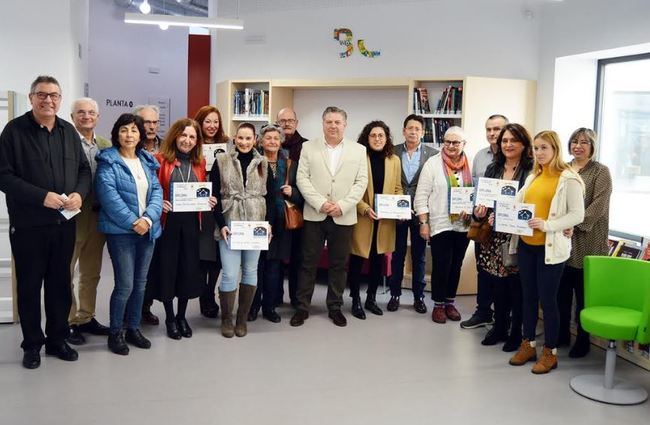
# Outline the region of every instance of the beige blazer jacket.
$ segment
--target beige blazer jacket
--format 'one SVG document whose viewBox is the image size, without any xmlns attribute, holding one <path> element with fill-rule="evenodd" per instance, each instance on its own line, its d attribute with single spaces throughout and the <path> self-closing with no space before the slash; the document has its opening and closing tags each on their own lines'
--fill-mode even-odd
<svg viewBox="0 0 650 425">
<path fill-rule="evenodd" d="M 366 151 L 365 147 L 348 139 L 343 139 L 343 151 L 336 171 L 332 174 L 329 168 L 329 157 L 323 137 L 303 143 L 302 149 L 297 172 L 297 185 L 305 200 L 303 215 L 306 221 L 324 221 L 328 216 L 320 211 L 321 206 L 328 200 L 337 202 L 343 212 L 342 216 L 334 218 L 334 223 L 342 225 L 354 225 L 357 221 L 357 205 L 367 188 L 368 178 Z"/>
</svg>

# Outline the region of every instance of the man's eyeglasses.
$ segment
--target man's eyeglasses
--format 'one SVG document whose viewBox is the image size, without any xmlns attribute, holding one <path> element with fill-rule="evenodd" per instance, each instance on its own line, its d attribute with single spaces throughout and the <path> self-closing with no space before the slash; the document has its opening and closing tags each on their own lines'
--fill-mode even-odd
<svg viewBox="0 0 650 425">
<path fill-rule="evenodd" d="M 295 125 L 297 121 L 298 120 L 293 119 L 281 119 L 277 122 L 281 125 L 286 125 L 284 124 Z"/>
<path fill-rule="evenodd" d="M 93 117 L 97 116 L 97 112 L 93 110 L 88 111 L 84 110 L 79 110 L 74 113 L 77 115 L 82 116 L 87 115 Z"/>
<path fill-rule="evenodd" d="M 48 97 L 53 101 L 55 102 L 61 99 L 61 94 L 60 94 L 56 92 L 49 93 L 45 92 L 37 92 L 33 93 L 38 99 L 43 101 L 47 99 Z"/>
<path fill-rule="evenodd" d="M 443 143 L 446 146 L 450 146 L 457 147 L 461 145 L 465 141 L 454 141 L 444 140 Z"/>
</svg>

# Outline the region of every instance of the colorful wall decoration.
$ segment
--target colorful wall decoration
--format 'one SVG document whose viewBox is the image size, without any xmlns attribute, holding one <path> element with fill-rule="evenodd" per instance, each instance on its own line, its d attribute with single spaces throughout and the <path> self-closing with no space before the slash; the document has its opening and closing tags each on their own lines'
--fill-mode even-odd
<svg viewBox="0 0 650 425">
<path fill-rule="evenodd" d="M 354 38 L 351 30 L 347 28 L 338 28 L 333 31 L 334 38 L 340 45 L 345 47 L 345 51 L 339 53 L 339 58 L 346 58 L 351 56 L 354 50 L 353 43 Z M 359 39 L 357 42 L 358 49 L 361 54 L 366 57 L 371 58 L 377 57 L 381 54 L 379 50 L 368 50 L 363 39 Z"/>
</svg>

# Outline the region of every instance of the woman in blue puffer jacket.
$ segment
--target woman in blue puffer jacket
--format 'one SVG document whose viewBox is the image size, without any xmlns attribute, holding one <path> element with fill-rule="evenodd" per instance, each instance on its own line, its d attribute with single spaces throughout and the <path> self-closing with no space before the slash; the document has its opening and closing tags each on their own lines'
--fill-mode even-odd
<svg viewBox="0 0 650 425">
<path fill-rule="evenodd" d="M 160 219 L 162 208 L 162 190 L 157 177 L 158 162 L 142 148 L 146 135 L 142 119 L 134 114 L 122 114 L 115 123 L 111 132 L 112 147 L 99 152 L 96 157 L 98 166 L 95 181 L 95 192 L 101 206 L 98 222 L 98 230 L 106 235 L 107 245 L 114 271 L 115 284 L 110 301 L 110 330 L 108 340 L 108 348 L 116 354 L 127 355 L 129 351 L 126 342 L 147 350 L 152 344 L 139 331 L 147 275 L 156 240 L 161 234 Z M 126 320 L 126 332 L 122 329 Z"/>
</svg>

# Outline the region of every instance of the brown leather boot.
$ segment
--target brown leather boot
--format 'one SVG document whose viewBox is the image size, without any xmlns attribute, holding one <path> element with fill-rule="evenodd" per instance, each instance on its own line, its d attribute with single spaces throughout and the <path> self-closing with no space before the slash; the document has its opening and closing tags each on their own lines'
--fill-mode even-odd
<svg viewBox="0 0 650 425">
<path fill-rule="evenodd" d="M 235 329 L 234 330 L 236 336 L 241 337 L 246 336 L 247 332 L 247 319 L 253 300 L 257 287 L 252 285 L 240 284 L 239 289 L 239 304 L 237 312 Z"/>
<path fill-rule="evenodd" d="M 545 346 L 543 350 L 541 358 L 535 363 L 532 369 L 532 373 L 537 374 L 543 374 L 547 373 L 551 370 L 556 368 L 558 363 L 557 360 L 557 355 L 553 354 L 552 349 Z"/>
<path fill-rule="evenodd" d="M 524 339 L 521 344 L 516 354 L 510 359 L 509 364 L 515 366 L 519 366 L 523 365 L 529 361 L 533 361 L 537 359 L 536 348 L 531 346 L 529 340 Z"/>
<path fill-rule="evenodd" d="M 234 336 L 235 332 L 234 326 L 232 320 L 232 316 L 234 308 L 235 301 L 236 291 L 225 292 L 219 291 L 219 297 L 221 308 L 221 332 L 224 337 L 231 338 Z"/>
</svg>

